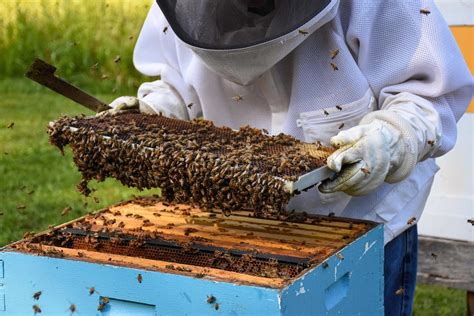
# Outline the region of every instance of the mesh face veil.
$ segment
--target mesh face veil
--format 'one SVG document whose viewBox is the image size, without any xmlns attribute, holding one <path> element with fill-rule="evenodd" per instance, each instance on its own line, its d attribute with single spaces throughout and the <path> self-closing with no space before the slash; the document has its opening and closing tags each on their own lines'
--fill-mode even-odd
<svg viewBox="0 0 474 316">
<path fill-rule="evenodd" d="M 288 54 L 313 32 L 335 16 L 339 0 L 333 0 L 206 0 L 156 0 L 158 4 L 173 30 L 179 39 L 191 48 L 203 61 L 209 68 L 231 81 L 241 84 L 248 84 L 269 69 Z"/>
</svg>

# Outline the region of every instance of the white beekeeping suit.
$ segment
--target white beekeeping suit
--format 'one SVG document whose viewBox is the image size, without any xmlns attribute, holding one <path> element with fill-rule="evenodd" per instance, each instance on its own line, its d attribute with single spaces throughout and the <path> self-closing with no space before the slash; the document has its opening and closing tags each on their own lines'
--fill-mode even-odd
<svg viewBox="0 0 474 316">
<path fill-rule="evenodd" d="M 150 10 L 135 48 L 134 63 L 137 69 L 145 75 L 160 76 L 161 80 L 143 84 L 137 93 L 143 110 L 186 119 L 201 116 L 218 124 L 236 128 L 246 125 L 267 129 L 274 134 L 282 132 L 308 142 L 320 141 L 327 144 L 332 140 L 335 145 L 356 144 L 347 151 L 341 151 L 329 160 L 330 167 L 337 170 L 347 162 L 366 160 L 367 164 L 357 164 L 356 184 L 348 188 L 332 182 L 320 192 L 314 189 L 295 197 L 287 207 L 301 211 L 365 219 L 385 223 L 385 243 L 408 228 L 411 217 L 419 219 L 430 190 L 434 175 L 438 169 L 433 158 L 442 155 L 452 148 L 456 139 L 456 122 L 464 112 L 473 95 L 473 79 L 445 22 L 432 1 L 392 1 L 380 0 L 362 1 L 348 0 L 344 1 L 236 0 L 158 0 Z M 251 9 L 251 2 L 266 3 L 261 12 Z M 377 170 L 378 161 L 383 161 L 384 171 Z M 379 173 L 383 175 L 376 181 L 371 180 Z"/>
</svg>

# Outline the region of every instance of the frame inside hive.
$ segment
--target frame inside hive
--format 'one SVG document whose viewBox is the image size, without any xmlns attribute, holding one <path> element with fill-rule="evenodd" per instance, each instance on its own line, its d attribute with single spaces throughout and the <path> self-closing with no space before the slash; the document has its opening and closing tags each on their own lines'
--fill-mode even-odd
<svg viewBox="0 0 474 316">
<path fill-rule="evenodd" d="M 120 204 L 57 227 L 53 229 L 9 246 L 14 251 L 23 251 L 42 255 L 136 267 L 153 270 L 248 284 L 253 284 L 271 287 L 280 287 L 300 275 L 306 270 L 320 263 L 372 228 L 374 223 L 319 216 L 293 217 L 269 219 L 251 217 L 251 213 L 244 211 L 235 212 L 230 216 L 226 216 L 217 210 L 204 210 L 182 204 L 173 205 L 153 199 L 141 199 Z"/>
</svg>

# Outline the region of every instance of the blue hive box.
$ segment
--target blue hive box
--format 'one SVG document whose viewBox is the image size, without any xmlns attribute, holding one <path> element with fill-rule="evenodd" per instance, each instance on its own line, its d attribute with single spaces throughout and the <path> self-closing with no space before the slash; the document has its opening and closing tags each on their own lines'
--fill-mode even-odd
<svg viewBox="0 0 474 316">
<path fill-rule="evenodd" d="M 219 212 L 204 211 L 184 205 L 172 205 L 152 200 L 123 203 L 84 217 L 5 247 L 0 252 L 0 315 L 157 315 L 383 315 L 383 227 L 372 223 L 328 217 L 273 219 L 252 218 L 247 212 L 236 212 L 227 217 Z"/>
</svg>

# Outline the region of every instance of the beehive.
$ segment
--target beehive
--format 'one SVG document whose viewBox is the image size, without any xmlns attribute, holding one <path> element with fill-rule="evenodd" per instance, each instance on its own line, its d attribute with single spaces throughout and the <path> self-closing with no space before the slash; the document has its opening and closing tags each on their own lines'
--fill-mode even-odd
<svg viewBox="0 0 474 316">
<path fill-rule="evenodd" d="M 216 210 L 205 210 L 182 204 L 173 205 L 151 198 L 121 203 L 5 247 L 0 251 L 0 315 L 19 315 L 32 314 L 34 304 L 46 315 L 70 313 L 71 303 L 81 315 L 105 314 L 110 315 L 249 314 L 254 315 L 345 314 L 383 315 L 383 228 L 369 222 L 318 216 L 303 216 L 291 213 L 272 218 L 255 218 L 249 211 L 235 211 L 229 217 Z M 33 298 L 34 293 L 42 292 L 38 301 Z"/>
</svg>

